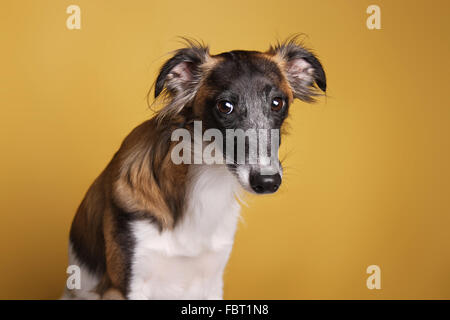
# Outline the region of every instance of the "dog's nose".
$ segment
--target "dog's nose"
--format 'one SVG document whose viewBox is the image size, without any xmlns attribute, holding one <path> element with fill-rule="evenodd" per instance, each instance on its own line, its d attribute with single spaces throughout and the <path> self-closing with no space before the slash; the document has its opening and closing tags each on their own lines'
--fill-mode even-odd
<svg viewBox="0 0 450 320">
<path fill-rule="evenodd" d="M 269 193 L 273 193 L 277 191 L 281 183 L 281 178 L 280 174 L 268 175 L 263 175 L 260 173 L 255 171 L 250 174 L 250 185 L 253 190 L 258 194 Z"/>
</svg>

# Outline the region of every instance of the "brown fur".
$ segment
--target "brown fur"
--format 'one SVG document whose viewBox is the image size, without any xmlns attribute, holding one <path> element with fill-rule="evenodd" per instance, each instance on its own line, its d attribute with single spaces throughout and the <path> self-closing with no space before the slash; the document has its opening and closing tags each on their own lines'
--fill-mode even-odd
<svg viewBox="0 0 450 320">
<path fill-rule="evenodd" d="M 77 212 L 72 225 L 71 234 L 71 241 L 77 255 L 81 255 L 82 260 L 92 262 L 88 266 L 92 272 L 103 277 L 97 291 L 101 293 L 106 292 L 110 287 L 115 288 L 122 292 L 126 292 L 127 258 L 124 253 L 124 240 L 119 228 L 124 228 L 118 221 L 118 216 L 128 220 L 122 215 L 131 215 L 133 219 L 148 219 L 156 222 L 161 230 L 173 228 L 181 214 L 185 191 L 185 182 L 187 171 L 187 166 L 182 164 L 176 165 L 170 160 L 170 152 L 174 143 L 170 141 L 170 136 L 173 129 L 185 125 L 186 119 L 178 114 L 178 120 L 168 124 L 156 125 L 155 119 L 148 120 L 133 130 L 124 141 L 119 149 L 107 167 L 91 186 Z"/>
<path fill-rule="evenodd" d="M 172 162 L 170 156 L 172 148 L 177 143 L 170 140 L 171 134 L 174 129 L 183 127 L 191 130 L 192 119 L 187 116 L 188 112 L 180 110 L 175 113 L 161 113 L 137 127 L 126 137 L 120 148 L 106 168 L 89 189 L 75 216 L 71 231 L 71 240 L 76 254 L 81 256 L 81 260 L 90 262 L 88 266 L 92 272 L 101 276 L 102 279 L 96 290 L 101 294 L 112 288 L 126 294 L 127 261 L 128 257 L 124 253 L 123 242 L 132 241 L 124 239 L 119 230 L 123 227 L 118 222 L 118 216 L 128 215 L 133 219 L 147 219 L 155 222 L 161 230 L 172 229 L 181 215 L 183 209 L 187 171 L 188 167 L 183 164 L 177 165 Z M 214 65 L 215 60 L 208 58 L 202 68 L 205 73 Z M 169 105 L 165 110 L 171 109 Z"/>
</svg>

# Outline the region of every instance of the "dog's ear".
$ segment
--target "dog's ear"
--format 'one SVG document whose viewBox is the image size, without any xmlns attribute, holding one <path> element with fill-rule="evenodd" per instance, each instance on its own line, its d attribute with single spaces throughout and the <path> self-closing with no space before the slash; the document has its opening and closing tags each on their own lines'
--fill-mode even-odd
<svg viewBox="0 0 450 320">
<path fill-rule="evenodd" d="M 295 39 L 292 39 L 286 42 L 281 43 L 269 49 L 267 53 L 273 55 L 279 64 L 281 69 L 283 70 L 292 89 L 294 97 L 309 102 L 314 101 L 314 96 L 320 95 L 316 87 L 326 93 L 326 76 L 321 63 L 316 56 L 295 41 Z"/>
<path fill-rule="evenodd" d="M 201 65 L 206 62 L 209 56 L 209 52 L 208 47 L 195 42 L 188 42 L 188 47 L 175 51 L 174 56 L 163 65 L 157 78 L 155 85 L 155 98 L 159 96 L 165 89 L 169 95 L 175 95 L 188 90 L 194 90 L 201 78 Z"/>
</svg>

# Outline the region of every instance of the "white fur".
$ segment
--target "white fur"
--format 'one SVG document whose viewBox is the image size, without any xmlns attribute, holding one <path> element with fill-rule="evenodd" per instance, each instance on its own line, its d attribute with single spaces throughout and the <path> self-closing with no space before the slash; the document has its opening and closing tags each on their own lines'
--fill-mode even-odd
<svg viewBox="0 0 450 320">
<path fill-rule="evenodd" d="M 237 180 L 224 165 L 191 165 L 189 171 L 189 183 L 186 196 L 186 207 L 182 217 L 173 230 L 160 232 L 156 226 L 148 221 L 133 222 L 132 228 L 136 242 L 132 264 L 132 274 L 128 298 L 133 299 L 222 299 L 223 283 L 222 276 L 232 248 L 240 207 L 236 197 L 240 188 Z"/>
<path fill-rule="evenodd" d="M 156 225 L 147 220 L 133 222 L 132 228 L 136 242 L 132 263 L 131 277 L 128 298 L 133 299 L 222 299 L 223 290 L 223 283 L 222 276 L 232 248 L 240 207 L 237 199 L 240 188 L 238 181 L 229 171 L 225 165 L 190 165 L 186 198 L 186 207 L 181 219 L 172 231 L 160 231 Z M 94 292 L 100 279 L 89 272 L 78 260 L 75 256 L 71 245 L 69 245 L 69 265 L 78 265 L 81 270 L 81 289 L 65 290 L 62 299 L 100 299 L 99 295 Z"/>
</svg>

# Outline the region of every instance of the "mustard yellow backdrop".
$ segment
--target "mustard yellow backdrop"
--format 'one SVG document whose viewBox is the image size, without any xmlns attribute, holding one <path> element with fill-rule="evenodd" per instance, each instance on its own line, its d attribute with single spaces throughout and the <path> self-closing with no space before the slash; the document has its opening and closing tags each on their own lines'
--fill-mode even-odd
<svg viewBox="0 0 450 320">
<path fill-rule="evenodd" d="M 320 0 L 316 1 L 208 0 L 202 1 L 2 0 L 0 7 L 1 52 L 0 117 L 0 299 L 58 298 L 65 284 L 68 233 L 73 215 L 86 190 L 110 159 L 127 133 L 135 126 L 152 115 L 146 106 L 145 96 L 168 52 L 178 47 L 177 36 L 195 37 L 210 44 L 212 53 L 237 49 L 266 50 L 269 44 L 299 31 L 308 35 L 305 41 L 321 58 L 328 76 L 328 96 L 314 105 L 297 102 L 291 108 L 290 133 L 282 145 L 286 169 L 282 188 L 274 196 L 248 197 L 230 261 L 225 274 L 225 299 L 288 299 L 347 299 L 450 298 L 450 196 L 449 5 L 449 1 Z M 381 7 L 381 30 L 368 30 L 366 7 L 375 3 Z M 72 3 L 81 7 L 81 30 L 68 30 L 66 8 Z M 381 290 L 368 290 L 366 269 L 370 264 L 381 267 Z"/>
</svg>

